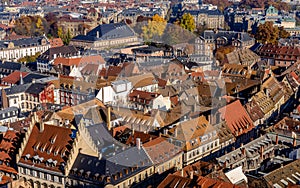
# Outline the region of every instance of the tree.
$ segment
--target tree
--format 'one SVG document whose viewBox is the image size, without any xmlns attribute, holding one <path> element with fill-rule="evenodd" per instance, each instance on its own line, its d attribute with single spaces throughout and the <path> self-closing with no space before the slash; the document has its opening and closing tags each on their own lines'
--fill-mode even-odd
<svg viewBox="0 0 300 188">
<path fill-rule="evenodd" d="M 33 36 L 39 36 L 43 34 L 47 34 L 49 31 L 49 26 L 46 20 L 43 18 L 39 16 L 22 16 L 16 20 L 15 26 L 13 30 L 15 32 L 20 35 Z"/>
<path fill-rule="evenodd" d="M 148 42 L 152 40 L 160 40 L 159 38 L 162 36 L 165 30 L 167 23 L 163 18 L 156 14 L 152 17 L 152 19 L 148 21 L 148 24 L 143 26 L 142 29 L 142 35 L 145 41 L 149 41 Z"/>
<path fill-rule="evenodd" d="M 58 20 L 57 16 L 53 13 L 48 13 L 45 17 L 46 20 L 49 26 L 49 30 L 48 34 L 49 34 L 54 37 L 58 37 Z"/>
<path fill-rule="evenodd" d="M 187 30 L 182 28 L 179 24 L 179 22 L 175 22 L 174 24 L 167 24 L 164 34 L 162 38 L 162 42 L 166 44 L 172 45 L 177 44 L 190 42 L 195 40 L 196 35 L 193 33 Z"/>
<path fill-rule="evenodd" d="M 279 27 L 279 38 L 288 38 L 290 35 L 290 33 L 285 30 L 283 26 L 281 27 Z"/>
<path fill-rule="evenodd" d="M 18 62 L 25 63 L 29 63 L 36 62 L 37 58 L 39 57 L 41 53 L 39 52 L 38 51 L 35 55 L 22 57 L 23 58 L 18 59 Z"/>
<path fill-rule="evenodd" d="M 235 47 L 233 46 L 223 46 L 219 48 L 216 51 L 215 56 L 217 60 L 221 63 L 225 60 L 227 54 L 228 54 L 234 51 L 235 49 Z"/>
<path fill-rule="evenodd" d="M 273 25 L 273 22 L 268 21 L 263 24 L 259 25 L 259 26 L 255 35 L 255 39 L 259 42 L 264 43 L 269 43 L 276 44 L 279 36 L 279 31 L 278 27 Z"/>
<path fill-rule="evenodd" d="M 180 21 L 180 25 L 181 27 L 190 31 L 193 32 L 195 29 L 196 28 L 195 23 L 193 16 L 189 13 L 185 13 L 182 17 Z"/>
</svg>

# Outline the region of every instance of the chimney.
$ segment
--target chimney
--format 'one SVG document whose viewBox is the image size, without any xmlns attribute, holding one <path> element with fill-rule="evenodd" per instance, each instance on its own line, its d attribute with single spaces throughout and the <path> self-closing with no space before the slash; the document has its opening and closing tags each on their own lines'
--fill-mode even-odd
<svg viewBox="0 0 300 188">
<path fill-rule="evenodd" d="M 180 172 L 181 172 L 181 177 L 184 177 L 184 172 L 183 167 Z"/>
<path fill-rule="evenodd" d="M 32 79 L 32 83 L 36 83 L 36 80 L 34 79 Z"/>
<path fill-rule="evenodd" d="M 296 147 L 297 145 L 296 137 L 294 137 L 293 140 L 293 147 Z"/>
<path fill-rule="evenodd" d="M 225 160 L 223 166 L 223 168 L 226 168 L 227 166 L 227 160 Z"/>
<path fill-rule="evenodd" d="M 19 84 L 22 85 L 24 84 L 22 73 L 20 73 L 20 80 Z"/>
<path fill-rule="evenodd" d="M 278 145 L 279 139 L 279 137 L 277 133 L 276 136 L 275 144 Z"/>
<path fill-rule="evenodd" d="M 195 172 L 191 171 L 190 174 L 190 179 L 191 179 L 195 178 L 193 176 L 194 174 L 193 173 Z"/>
<path fill-rule="evenodd" d="M 260 157 L 263 161 L 263 158 L 264 146 L 260 146 Z"/>
<path fill-rule="evenodd" d="M 176 126 L 174 132 L 174 137 L 176 138 L 178 134 L 178 132 Z"/>
<path fill-rule="evenodd" d="M 100 151 L 98 154 L 98 159 L 101 160 L 102 158 L 102 153 Z"/>
<path fill-rule="evenodd" d="M 111 128 L 111 108 L 109 105 L 107 109 L 108 110 L 107 113 L 107 123 L 108 129 L 110 132 Z"/>
<path fill-rule="evenodd" d="M 98 30 L 96 34 L 97 36 L 95 37 L 100 38 L 99 36 L 99 32 Z"/>
<path fill-rule="evenodd" d="M 136 145 L 139 150 L 141 149 L 141 142 L 140 138 L 136 138 Z"/>
<path fill-rule="evenodd" d="M 243 155 L 245 155 L 245 151 L 246 151 L 244 147 L 241 148 L 242 154 Z"/>
<path fill-rule="evenodd" d="M 44 130 L 44 122 L 39 122 L 39 130 L 41 134 Z"/>
</svg>

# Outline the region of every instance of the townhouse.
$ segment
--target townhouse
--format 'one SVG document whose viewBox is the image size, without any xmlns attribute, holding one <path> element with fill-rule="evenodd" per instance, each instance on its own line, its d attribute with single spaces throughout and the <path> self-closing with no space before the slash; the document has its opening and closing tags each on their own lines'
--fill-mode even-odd
<svg viewBox="0 0 300 188">
<path fill-rule="evenodd" d="M 188 119 L 180 121 L 180 122 L 175 124 L 174 128 L 169 130 L 165 129 L 164 135 L 168 137 L 169 142 L 177 146 L 181 147 L 184 153 L 183 156 L 183 164 L 186 165 L 190 164 L 216 151 L 220 149 L 219 137 L 215 128 L 208 122 L 204 116 L 200 116 L 200 117 L 192 119 Z"/>
</svg>

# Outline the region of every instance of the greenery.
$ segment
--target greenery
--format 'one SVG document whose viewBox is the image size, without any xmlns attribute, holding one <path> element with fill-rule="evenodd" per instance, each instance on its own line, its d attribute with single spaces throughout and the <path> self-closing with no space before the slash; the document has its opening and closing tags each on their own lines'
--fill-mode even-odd
<svg viewBox="0 0 300 188">
<path fill-rule="evenodd" d="M 195 28 L 196 28 L 195 23 L 193 16 L 189 13 L 185 13 L 180 20 L 180 26 L 185 29 L 190 30 L 188 31 L 194 32 Z"/>
<path fill-rule="evenodd" d="M 22 57 L 23 58 L 18 59 L 18 62 L 23 63 L 29 63 L 36 62 L 37 58 L 40 56 L 40 52 L 37 52 L 35 55 Z"/>
<path fill-rule="evenodd" d="M 20 18 L 16 20 L 15 26 L 13 30 L 18 34 L 20 35 L 31 36 L 39 36 L 44 34 L 48 34 L 49 30 L 49 25 L 46 20 L 46 19 L 39 16 L 21 16 Z"/>
<path fill-rule="evenodd" d="M 145 41 L 152 41 L 159 40 L 160 38 L 163 34 L 165 30 L 167 23 L 163 18 L 156 14 L 156 15 L 153 16 L 151 20 L 149 20 L 147 25 L 142 26 L 142 35 Z"/>
</svg>

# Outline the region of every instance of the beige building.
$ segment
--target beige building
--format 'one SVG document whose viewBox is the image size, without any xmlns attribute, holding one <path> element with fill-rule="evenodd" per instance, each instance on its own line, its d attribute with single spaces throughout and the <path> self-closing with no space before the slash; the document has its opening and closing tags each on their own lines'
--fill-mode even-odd
<svg viewBox="0 0 300 188">
<path fill-rule="evenodd" d="M 200 9 L 198 10 L 187 10 L 183 13 L 188 13 L 192 15 L 194 18 L 196 25 L 197 26 L 201 25 L 207 27 L 205 28 L 214 29 L 223 29 L 225 21 L 224 20 L 224 15 L 218 10 Z"/>
<path fill-rule="evenodd" d="M 171 134 L 165 133 L 165 134 L 174 145 L 181 147 L 184 152 L 183 157 L 183 165 L 187 165 L 199 160 L 207 155 L 220 149 L 219 137 L 214 127 L 208 122 L 204 116 L 199 117 L 194 119 L 185 120 L 178 123 L 174 128 L 170 130 Z"/>
</svg>

